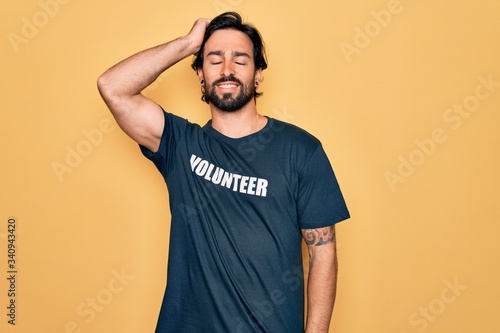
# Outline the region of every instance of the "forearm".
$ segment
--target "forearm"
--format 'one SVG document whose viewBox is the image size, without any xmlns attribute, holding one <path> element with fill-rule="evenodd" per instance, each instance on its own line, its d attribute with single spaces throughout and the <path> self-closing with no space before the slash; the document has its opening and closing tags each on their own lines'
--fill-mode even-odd
<svg viewBox="0 0 500 333">
<path fill-rule="evenodd" d="M 335 243 L 323 246 L 321 251 L 315 251 L 310 257 L 309 273 L 307 289 L 308 307 L 307 316 L 306 333 L 326 333 L 328 332 L 336 294 L 337 274 L 338 266 L 335 248 Z"/>
<path fill-rule="evenodd" d="M 112 67 L 99 77 L 98 84 L 100 92 L 104 95 L 127 96 L 133 96 L 139 94 L 142 90 L 148 86 L 163 72 L 176 63 L 193 54 L 199 49 L 199 45 L 187 36 L 181 37 L 172 41 L 143 51 L 131 56 Z"/>
</svg>

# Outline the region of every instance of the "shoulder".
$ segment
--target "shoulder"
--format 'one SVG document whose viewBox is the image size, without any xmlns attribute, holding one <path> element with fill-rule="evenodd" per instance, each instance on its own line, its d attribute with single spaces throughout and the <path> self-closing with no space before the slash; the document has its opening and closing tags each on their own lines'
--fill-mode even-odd
<svg viewBox="0 0 500 333">
<path fill-rule="evenodd" d="M 315 159 L 319 152 L 323 151 L 321 141 L 308 131 L 296 125 L 275 119 L 270 118 L 271 124 L 269 127 L 272 132 L 269 136 L 269 141 L 271 141 L 274 135 L 276 143 L 274 147 L 274 152 L 276 160 L 285 161 L 291 168 L 295 174 L 299 174 L 303 172 L 308 164 Z"/>
<path fill-rule="evenodd" d="M 310 150 L 314 150 L 322 144 L 319 139 L 312 134 L 306 130 L 296 125 L 282 121 L 273 118 L 269 118 L 271 124 L 270 129 L 275 133 L 281 136 L 289 143 L 300 148 Z"/>
<path fill-rule="evenodd" d="M 203 133 L 200 125 L 178 115 L 169 112 L 164 110 L 165 124 L 163 136 L 170 134 L 176 137 L 186 135 L 199 135 Z"/>
</svg>

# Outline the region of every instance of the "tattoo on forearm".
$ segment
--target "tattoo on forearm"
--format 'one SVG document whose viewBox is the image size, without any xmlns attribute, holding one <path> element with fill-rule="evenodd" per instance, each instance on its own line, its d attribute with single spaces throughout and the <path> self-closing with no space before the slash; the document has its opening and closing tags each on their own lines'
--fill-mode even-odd
<svg viewBox="0 0 500 333">
<path fill-rule="evenodd" d="M 327 244 L 333 242 L 335 239 L 335 230 L 333 225 L 328 227 L 313 229 L 303 229 L 302 234 L 306 244 L 309 246 L 317 246 Z"/>
</svg>

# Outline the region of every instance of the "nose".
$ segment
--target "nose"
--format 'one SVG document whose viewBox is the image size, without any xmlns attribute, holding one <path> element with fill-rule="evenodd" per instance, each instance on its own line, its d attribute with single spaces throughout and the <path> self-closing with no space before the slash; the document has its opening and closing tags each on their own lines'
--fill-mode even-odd
<svg viewBox="0 0 500 333">
<path fill-rule="evenodd" d="M 230 61 L 224 61 L 223 65 L 221 69 L 221 76 L 228 77 L 235 74 L 233 63 Z"/>
</svg>

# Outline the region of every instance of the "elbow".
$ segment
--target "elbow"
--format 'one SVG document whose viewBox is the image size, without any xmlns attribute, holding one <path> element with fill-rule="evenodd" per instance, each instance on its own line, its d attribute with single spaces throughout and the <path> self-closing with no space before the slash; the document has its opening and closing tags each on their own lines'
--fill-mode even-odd
<svg viewBox="0 0 500 333">
<path fill-rule="evenodd" d="M 97 80 L 97 88 L 101 96 L 106 100 L 106 97 L 112 95 L 112 86 L 108 77 L 105 72 L 104 74 L 100 75 Z"/>
<path fill-rule="evenodd" d="M 117 105 L 119 105 L 123 97 L 117 89 L 116 84 L 113 84 L 113 81 L 107 73 L 105 73 L 98 77 L 97 82 L 97 88 L 102 98 L 106 104 L 113 114 L 118 110 Z"/>
<path fill-rule="evenodd" d="M 106 73 L 105 73 L 98 77 L 97 82 L 97 88 L 101 97 L 115 118 L 119 117 L 122 112 L 123 112 L 123 108 L 122 97 L 116 89 L 115 85 L 113 85 L 112 81 Z"/>
</svg>

